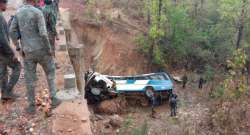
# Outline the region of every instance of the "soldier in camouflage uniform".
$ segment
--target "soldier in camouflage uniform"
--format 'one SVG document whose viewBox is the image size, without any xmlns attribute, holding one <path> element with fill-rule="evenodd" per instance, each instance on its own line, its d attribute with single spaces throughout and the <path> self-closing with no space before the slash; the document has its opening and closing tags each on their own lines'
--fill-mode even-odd
<svg viewBox="0 0 250 135">
<path fill-rule="evenodd" d="M 52 0 L 44 0 L 45 4 L 46 4 L 42 9 L 46 24 L 48 35 L 51 47 L 52 47 L 53 52 L 53 56 L 55 56 L 55 40 L 57 36 L 56 25 L 57 21 L 56 18 L 56 14 L 54 10 L 54 8 L 52 4 Z"/>
<path fill-rule="evenodd" d="M 59 2 L 61 1 L 57 0 L 53 0 L 53 4 L 52 2 L 53 8 L 56 14 L 56 19 L 59 15 Z"/>
<path fill-rule="evenodd" d="M 2 95 L 1 98 L 3 100 L 11 100 L 16 98 L 18 96 L 14 94 L 13 93 L 13 89 L 17 82 L 19 78 L 20 74 L 20 70 L 21 68 L 20 63 L 16 57 L 10 46 L 9 42 L 8 27 L 7 23 L 2 14 L 2 12 L 6 10 L 7 2 L 7 0 L 0 0 L 0 77 L 1 95 Z M 8 79 L 8 71 L 7 69 L 8 67 L 12 69 L 12 74 L 10 75 L 10 79 Z"/>
<path fill-rule="evenodd" d="M 21 36 L 21 41 L 22 49 L 24 56 L 24 68 L 28 99 L 29 105 L 25 110 L 30 114 L 34 114 L 36 110 L 35 107 L 35 93 L 34 88 L 35 90 L 36 72 L 37 64 L 40 64 L 45 72 L 50 92 L 50 96 L 52 100 L 52 108 L 56 107 L 62 102 L 56 98 L 55 73 L 55 65 L 54 60 L 52 54 L 52 49 L 49 42 L 46 26 L 43 14 L 40 10 L 34 7 L 35 3 L 35 0 L 26 0 L 26 4 L 19 8 L 16 14 L 16 16 L 13 20 L 10 29 L 10 33 L 13 40 L 15 42 L 18 40 L 17 35 L 18 28 Z"/>
</svg>

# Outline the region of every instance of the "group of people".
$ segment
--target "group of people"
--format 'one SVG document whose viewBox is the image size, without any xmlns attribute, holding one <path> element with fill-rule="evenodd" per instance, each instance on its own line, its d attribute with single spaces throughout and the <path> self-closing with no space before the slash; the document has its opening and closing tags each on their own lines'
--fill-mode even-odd
<svg viewBox="0 0 250 135">
<path fill-rule="evenodd" d="M 174 93 L 170 93 L 169 96 L 169 101 L 170 111 L 170 115 L 171 117 L 176 116 L 177 112 L 177 106 L 178 98 L 177 100 L 178 96 Z M 155 116 L 155 106 L 157 106 L 157 101 L 160 101 L 158 100 L 157 99 L 157 95 L 151 94 L 150 97 L 152 112 L 151 116 L 154 118 Z M 188 78 L 186 74 L 184 74 L 184 76 L 182 78 L 182 88 L 185 89 L 186 87 L 187 81 L 188 83 Z M 199 79 L 198 84 L 198 88 L 201 89 L 202 89 L 205 82 L 206 82 L 204 78 L 201 76 Z"/>
<path fill-rule="evenodd" d="M 36 72 L 37 65 L 40 64 L 45 72 L 47 78 L 47 82 L 49 87 L 51 100 L 52 100 L 51 107 L 55 108 L 62 102 L 56 98 L 55 70 L 55 41 L 57 37 L 56 27 L 58 12 L 58 6 L 59 0 L 43 0 L 45 5 L 42 8 L 40 4 L 41 1 L 35 0 L 25 0 L 24 4 L 18 8 L 14 16 L 10 20 L 8 24 L 4 17 L 3 13 L 7 8 L 8 0 L 0 0 L 0 76 L 1 96 L 1 100 L 4 101 L 14 100 L 19 96 L 14 93 L 13 88 L 14 88 L 19 79 L 21 68 L 21 63 L 15 54 L 14 50 L 11 49 L 10 43 L 10 39 L 11 39 L 16 48 L 16 51 L 22 53 L 22 62 L 24 66 L 24 74 L 27 92 L 29 106 L 25 109 L 27 113 L 31 114 L 35 114 L 36 110 L 35 101 L 35 83 L 37 79 Z M 12 72 L 9 77 L 7 68 L 12 68 Z"/>
<path fill-rule="evenodd" d="M 170 116 L 172 117 L 177 115 L 177 105 L 178 99 L 176 98 L 178 98 L 177 94 L 176 94 L 172 92 L 169 95 L 169 100 L 170 112 Z M 156 115 L 155 107 L 160 104 L 162 104 L 158 102 L 162 100 L 158 98 L 157 94 L 155 94 L 152 90 L 151 94 L 148 94 L 149 98 L 150 96 L 151 108 L 151 113 L 152 111 L 151 116 L 152 118 L 156 118 L 155 113 Z"/>
<path fill-rule="evenodd" d="M 198 84 L 198 88 L 201 89 L 202 89 L 204 84 L 206 81 L 202 76 L 199 78 Z M 184 90 L 186 87 L 187 81 L 188 83 L 188 78 L 186 74 L 184 74 L 184 76 L 182 78 L 182 86 Z"/>
</svg>

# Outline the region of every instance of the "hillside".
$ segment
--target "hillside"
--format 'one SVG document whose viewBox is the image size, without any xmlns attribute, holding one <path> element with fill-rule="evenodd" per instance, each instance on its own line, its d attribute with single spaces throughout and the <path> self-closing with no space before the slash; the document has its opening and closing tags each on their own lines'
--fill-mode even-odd
<svg viewBox="0 0 250 135">
<path fill-rule="evenodd" d="M 99 73 L 111 75 L 132 75 L 162 71 L 167 71 L 171 77 L 181 78 L 184 74 L 188 76 L 187 85 L 184 89 L 180 81 L 174 81 L 174 93 L 178 95 L 177 110 L 177 117 L 170 117 L 170 108 L 168 100 L 164 100 L 162 104 L 155 108 L 156 114 L 152 117 L 151 106 L 144 96 L 133 95 L 128 96 L 120 95 L 115 98 L 93 105 L 88 105 L 85 99 L 79 93 L 73 100 L 65 100 L 52 114 L 49 118 L 41 107 L 34 116 L 29 115 L 23 110 L 27 105 L 27 100 L 24 75 L 23 70 L 15 91 L 20 97 L 14 102 L 0 102 L 0 135 L 103 135 L 250 135 L 250 92 L 249 67 L 250 21 L 250 0 L 185 0 L 181 1 L 153 0 L 60 0 L 60 11 L 69 9 L 72 29 L 72 47 L 82 43 L 84 47 L 83 58 L 77 60 L 84 65 L 82 72 L 92 69 Z M 61 50 L 60 45 L 65 45 L 65 36 L 60 19 L 57 28 L 60 34 L 56 49 L 56 60 L 60 67 L 56 72 L 57 93 L 64 92 L 64 75 L 74 73 L 68 50 Z M 42 94 L 47 91 L 46 78 L 40 65 L 37 69 L 38 79 L 36 83 L 36 99 L 41 99 L 46 96 Z M 9 9 L 3 14 L 7 18 L 13 15 L 21 0 L 9 0 Z M 198 88 L 200 78 L 204 78 L 203 88 Z M 16 55 L 22 60 L 21 55 Z"/>
<path fill-rule="evenodd" d="M 85 62 L 88 67 L 93 67 L 97 71 L 105 74 L 126 75 L 130 75 L 151 72 L 149 66 L 148 57 L 142 53 L 137 44 L 136 40 L 139 35 L 147 33 L 148 29 L 148 25 L 141 9 L 144 4 L 140 1 L 108 1 L 103 0 L 89 4 L 85 1 L 78 1 L 72 6 L 78 8 L 71 9 L 73 14 L 72 19 L 74 30 L 77 34 L 79 41 L 85 45 Z M 144 118 L 148 116 L 150 112 L 144 108 L 136 106 L 128 107 L 128 114 L 120 115 L 125 119 L 132 119 L 132 125 L 142 125 L 146 122 L 148 125 L 149 134 L 155 134 L 159 135 L 164 134 L 168 134 L 172 135 L 176 134 L 181 135 L 214 135 L 212 134 L 230 135 L 239 134 L 246 135 L 250 132 L 248 128 L 249 124 L 250 110 L 249 95 L 248 93 L 239 100 L 224 101 L 223 99 L 212 98 L 210 91 L 214 90 L 215 85 L 221 85 L 218 83 L 223 81 L 222 70 L 218 69 L 219 74 L 215 75 L 217 79 L 206 84 L 206 88 L 202 90 L 197 89 L 196 86 L 199 74 L 189 71 L 190 81 L 190 87 L 184 90 L 176 84 L 176 91 L 180 98 L 180 107 L 177 119 L 172 119 L 168 118 L 168 108 L 166 104 L 157 109 L 160 118 L 155 120 L 150 118 L 145 120 Z M 179 63 L 173 62 L 173 65 L 165 65 L 172 75 L 181 75 L 185 73 L 183 71 L 175 70 L 176 65 L 180 66 L 183 61 L 179 61 Z M 115 134 L 109 128 L 107 129 L 99 125 L 95 131 L 99 134 L 104 132 Z M 187 68 L 194 69 L 194 68 L 199 69 L 203 66 L 197 65 L 192 65 L 190 61 Z M 192 57 L 193 63 L 203 63 L 201 59 L 195 56 Z M 63 6 L 68 7 L 70 1 L 64 0 Z M 101 120 L 96 122 L 105 125 L 105 121 Z M 174 52 L 170 52 L 169 56 L 174 56 Z M 220 64 L 214 66 L 220 68 Z M 103 115 L 104 119 L 109 116 Z M 157 127 L 157 131 L 153 130 Z"/>
</svg>

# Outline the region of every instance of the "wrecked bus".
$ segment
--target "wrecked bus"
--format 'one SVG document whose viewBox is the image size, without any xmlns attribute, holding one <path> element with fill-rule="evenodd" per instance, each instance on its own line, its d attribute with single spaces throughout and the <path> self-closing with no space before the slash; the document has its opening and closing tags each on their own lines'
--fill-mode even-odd
<svg viewBox="0 0 250 135">
<path fill-rule="evenodd" d="M 119 95 L 127 95 L 125 96 L 134 95 L 143 96 L 148 98 L 149 99 L 152 94 L 156 94 L 159 100 L 167 99 L 172 92 L 174 87 L 173 88 L 173 83 L 168 74 L 164 72 L 156 73 L 145 74 L 132 76 L 113 76 L 103 75 L 99 73 L 89 71 L 85 73 L 85 97 L 90 104 L 96 103 L 100 102 L 104 100 L 111 99 Z"/>
</svg>

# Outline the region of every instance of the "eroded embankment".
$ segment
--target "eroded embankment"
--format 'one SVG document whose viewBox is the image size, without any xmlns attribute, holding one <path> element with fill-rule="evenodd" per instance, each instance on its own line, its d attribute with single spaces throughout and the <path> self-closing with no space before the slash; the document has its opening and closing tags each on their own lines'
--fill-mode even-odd
<svg viewBox="0 0 250 135">
<path fill-rule="evenodd" d="M 86 65 L 93 66 L 95 67 L 96 71 L 103 73 L 110 74 L 117 74 L 121 75 L 130 74 L 142 73 L 146 70 L 147 66 L 146 62 L 144 58 L 138 51 L 134 42 L 134 36 L 130 33 L 126 33 L 123 31 L 115 31 L 110 27 L 103 24 L 98 24 L 85 22 L 78 20 L 74 20 L 73 25 L 78 37 L 85 46 L 85 56 Z"/>
</svg>

